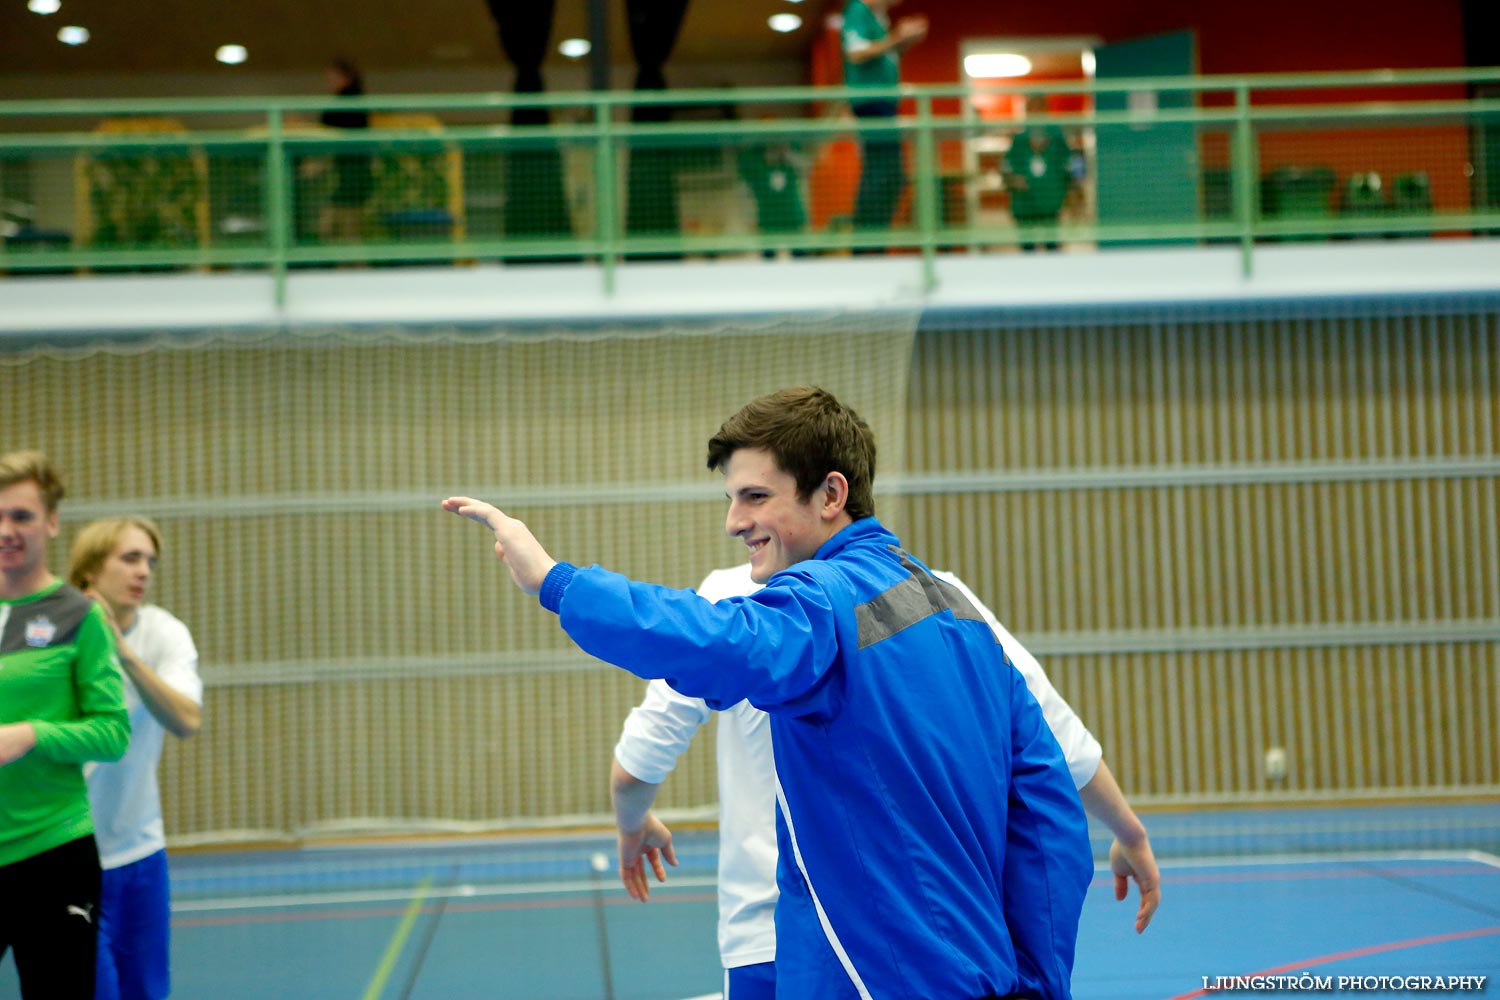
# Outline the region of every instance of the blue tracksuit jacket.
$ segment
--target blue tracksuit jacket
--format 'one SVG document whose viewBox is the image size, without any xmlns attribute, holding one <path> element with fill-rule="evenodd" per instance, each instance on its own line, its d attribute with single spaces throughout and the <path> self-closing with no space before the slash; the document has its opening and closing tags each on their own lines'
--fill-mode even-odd
<svg viewBox="0 0 1500 1000">
<path fill-rule="evenodd" d="M 665 678 L 675 689 L 722 709 L 745 699 L 770 713 L 779 787 L 778 999 L 958 1000 L 1012 994 L 1067 1000 L 1081 902 L 1093 871 L 1085 818 L 1066 763 L 1020 673 L 1010 665 L 985 622 L 956 590 L 938 581 L 873 517 L 854 522 L 754 595 L 711 603 L 693 593 L 634 582 L 598 567 L 557 565 L 539 595 L 583 650 L 645 678 Z"/>
</svg>

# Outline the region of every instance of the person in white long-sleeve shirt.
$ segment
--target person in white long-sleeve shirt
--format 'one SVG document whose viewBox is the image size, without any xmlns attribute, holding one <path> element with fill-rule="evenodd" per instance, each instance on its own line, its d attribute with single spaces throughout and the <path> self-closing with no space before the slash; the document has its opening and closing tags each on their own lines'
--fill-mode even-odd
<svg viewBox="0 0 1500 1000">
<path fill-rule="evenodd" d="M 720 793 L 719 940 L 726 1000 L 771 1000 L 775 994 L 775 924 L 777 847 L 775 823 L 776 779 L 768 715 L 743 701 L 719 713 L 717 768 Z M 618 831 L 620 878 L 632 897 L 645 902 L 649 895 L 650 875 L 665 882 L 665 864 L 676 864 L 670 830 L 650 811 L 657 792 L 700 727 L 714 714 L 702 700 L 681 695 L 660 679 L 649 682 L 646 697 L 626 720 L 614 756 L 610 780 Z M 1140 896 L 1135 922 L 1137 933 L 1145 930 L 1160 902 L 1160 876 L 1145 827 L 1130 807 L 1103 758 L 1100 744 L 1050 683 L 1038 662 L 1004 627 L 993 614 L 954 574 L 937 571 L 934 575 L 959 589 L 982 615 L 1036 699 L 1063 753 L 1086 810 L 1115 835 L 1109 853 L 1117 900 L 1126 898 L 1130 878 L 1137 882 Z M 707 600 L 749 595 L 759 589 L 746 565 L 711 572 L 697 591 Z"/>
<path fill-rule="evenodd" d="M 85 772 L 102 873 L 94 1000 L 162 1000 L 170 995 L 170 913 L 169 880 L 162 809 L 157 772 L 167 732 L 180 739 L 192 737 L 201 727 L 203 686 L 198 670 L 198 651 L 188 627 L 165 609 L 146 602 L 161 551 L 162 535 L 154 522 L 139 516 L 119 516 L 93 522 L 79 533 L 72 550 L 70 580 L 101 604 L 115 633 L 132 733 L 129 749 L 120 761 L 95 765 Z"/>
</svg>

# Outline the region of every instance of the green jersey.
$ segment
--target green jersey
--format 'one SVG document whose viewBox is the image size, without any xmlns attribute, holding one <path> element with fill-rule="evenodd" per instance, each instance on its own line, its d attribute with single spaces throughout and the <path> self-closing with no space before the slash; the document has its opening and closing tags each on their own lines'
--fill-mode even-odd
<svg viewBox="0 0 1500 1000">
<path fill-rule="evenodd" d="M 842 46 L 846 87 L 894 87 L 900 82 L 899 53 L 894 49 L 860 63 L 850 60 L 850 52 L 885 40 L 889 34 L 888 27 L 862 0 L 850 0 L 843 12 Z"/>
<path fill-rule="evenodd" d="M 81 764 L 90 760 L 119 760 L 128 746 L 129 725 L 114 637 L 101 608 L 78 590 L 59 581 L 17 600 L 0 600 L 0 724 L 32 722 L 36 733 L 36 746 L 22 758 L 0 768 L 0 866 L 23 860 L 94 832 Z"/>
<path fill-rule="evenodd" d="M 1061 209 L 1072 181 L 1070 170 L 1072 152 L 1062 131 L 1054 125 L 1037 130 L 1025 130 L 1015 136 L 1004 160 L 1005 172 L 1025 178 L 1026 186 L 1011 191 L 1012 216 L 1019 222 L 1055 221 Z M 1032 134 L 1045 137 L 1039 148 L 1031 143 Z"/>
</svg>

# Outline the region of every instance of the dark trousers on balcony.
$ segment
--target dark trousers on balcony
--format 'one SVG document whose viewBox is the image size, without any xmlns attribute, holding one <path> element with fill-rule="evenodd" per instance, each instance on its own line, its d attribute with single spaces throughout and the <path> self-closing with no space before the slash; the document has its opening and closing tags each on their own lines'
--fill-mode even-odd
<svg viewBox="0 0 1500 1000">
<path fill-rule="evenodd" d="M 854 212 L 854 227 L 856 231 L 889 228 L 906 183 L 900 134 L 895 128 L 862 132 L 860 136 L 862 165 Z M 896 111 L 895 102 L 880 101 L 854 105 L 854 112 L 860 119 L 893 118 Z"/>
</svg>

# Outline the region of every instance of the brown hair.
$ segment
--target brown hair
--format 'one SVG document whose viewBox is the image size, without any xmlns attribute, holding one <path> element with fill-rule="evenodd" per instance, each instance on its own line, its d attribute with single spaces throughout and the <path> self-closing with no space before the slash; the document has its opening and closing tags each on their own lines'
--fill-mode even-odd
<svg viewBox="0 0 1500 1000">
<path fill-rule="evenodd" d="M 67 492 L 58 472 L 44 453 L 37 450 L 22 450 L 0 456 L 0 489 L 28 481 L 37 482 L 47 514 L 54 513 Z"/>
<path fill-rule="evenodd" d="M 780 469 L 795 479 L 799 501 L 806 502 L 831 471 L 843 474 L 850 486 L 845 510 L 854 521 L 875 514 L 873 492 L 876 458 L 875 438 L 867 423 L 828 392 L 814 385 L 785 389 L 754 399 L 729 418 L 708 443 L 707 466 L 721 472 L 734 452 L 747 447 L 770 451 Z"/>
<path fill-rule="evenodd" d="M 88 524 L 74 540 L 70 555 L 69 583 L 81 590 L 91 586 L 106 560 L 118 546 L 125 532 L 130 528 L 138 528 L 148 535 L 160 556 L 162 546 L 160 530 L 155 523 L 144 517 L 128 515 L 101 519 Z"/>
</svg>

